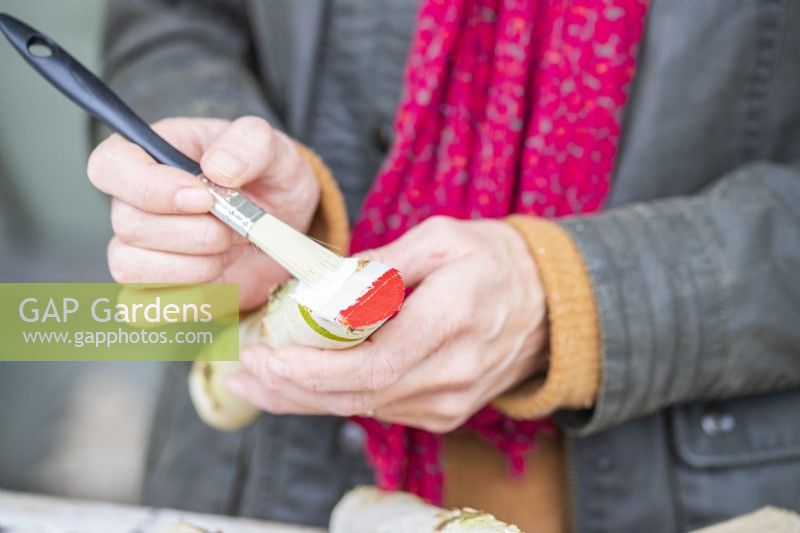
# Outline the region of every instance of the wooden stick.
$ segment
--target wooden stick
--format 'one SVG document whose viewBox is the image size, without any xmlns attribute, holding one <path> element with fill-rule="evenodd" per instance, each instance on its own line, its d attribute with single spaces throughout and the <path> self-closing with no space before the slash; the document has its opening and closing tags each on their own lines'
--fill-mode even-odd
<svg viewBox="0 0 800 533">
<path fill-rule="evenodd" d="M 342 498 L 333 510 L 329 526 L 330 533 L 521 533 L 518 527 L 504 523 L 487 513 L 468 508 L 458 509 L 443 509 L 426 503 L 416 496 L 402 492 L 387 492 L 371 486 L 364 486 L 353 489 Z"/>
<path fill-rule="evenodd" d="M 218 337 L 209 350 L 199 356 L 189 376 L 189 388 L 191 397 L 200 418 L 211 426 L 221 430 L 234 431 L 249 424 L 258 416 L 259 410 L 243 400 L 228 393 L 225 383 L 227 377 L 241 368 L 238 361 L 214 361 L 214 354 L 231 346 L 231 341 L 238 335 L 240 348 L 252 343 L 261 343 L 273 348 L 294 345 L 308 346 L 326 349 L 344 349 L 360 344 L 400 308 L 404 295 L 404 287 L 399 272 L 377 262 L 353 258 L 343 259 L 343 265 L 325 284 L 314 286 L 293 279 L 274 290 L 267 305 L 244 319 L 237 330 L 228 330 Z"/>
</svg>

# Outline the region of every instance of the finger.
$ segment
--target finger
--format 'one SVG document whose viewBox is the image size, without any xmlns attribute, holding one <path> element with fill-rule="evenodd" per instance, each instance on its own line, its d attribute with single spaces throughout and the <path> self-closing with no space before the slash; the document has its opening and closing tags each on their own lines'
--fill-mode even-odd
<svg viewBox="0 0 800 533">
<path fill-rule="evenodd" d="M 245 372 L 237 372 L 228 377 L 226 384 L 230 393 L 244 399 L 253 405 L 273 414 L 301 414 L 305 415 L 316 414 L 325 414 L 324 410 L 308 406 L 287 398 L 278 391 L 270 388 L 262 383 L 254 376 Z"/>
<path fill-rule="evenodd" d="M 322 412 L 342 416 L 363 415 L 379 407 L 378 395 L 370 392 L 338 392 L 312 391 L 304 388 L 272 372 L 265 363 L 272 352 L 264 345 L 257 344 L 249 346 L 242 350 L 241 361 L 248 374 L 254 377 L 263 387 L 299 404 L 315 408 Z"/>
<path fill-rule="evenodd" d="M 208 214 L 196 215 L 158 215 L 141 210 L 115 198 L 111 206 L 111 220 L 114 233 L 125 243 L 139 248 L 185 254 L 210 255 L 222 253 L 234 246 L 246 243 L 246 239 L 230 229 L 222 222 Z"/>
<path fill-rule="evenodd" d="M 279 177 L 279 182 L 288 184 L 296 182 L 292 177 L 301 170 L 302 161 L 297 150 L 288 137 L 273 128 L 263 119 L 251 115 L 234 120 L 230 125 L 208 148 L 201 161 L 202 170 L 208 178 L 223 186 L 237 188 L 260 178 Z"/>
<path fill-rule="evenodd" d="M 172 117 L 163 119 L 151 124 L 152 129 L 174 147 L 195 161 L 199 161 L 203 154 L 228 126 L 231 121 L 215 118 Z"/>
<path fill-rule="evenodd" d="M 258 376 L 246 373 L 249 390 L 239 391 L 237 384 L 237 394 L 271 412 L 280 413 L 322 413 L 340 416 L 371 416 L 386 422 L 398 423 L 441 433 L 454 429 L 463 423 L 476 409 L 470 407 L 472 403 L 468 393 L 450 391 L 418 394 L 410 397 L 391 401 L 379 400 L 378 395 L 370 393 L 314 392 L 298 387 L 292 383 L 272 374 L 260 372 Z M 266 357 L 268 352 L 259 350 L 259 356 Z"/>
<path fill-rule="evenodd" d="M 475 352 L 474 341 L 468 338 L 458 337 L 441 346 L 437 351 L 433 352 L 417 365 L 411 368 L 399 379 L 384 391 L 381 397 L 381 404 L 388 403 L 424 394 L 465 391 L 472 389 L 489 376 L 495 375 L 495 368 L 484 369 L 484 364 L 480 354 Z"/>
<path fill-rule="evenodd" d="M 394 423 L 417 428 L 436 433 L 447 433 L 461 426 L 478 409 L 472 405 L 470 397 L 466 393 L 447 392 L 443 393 L 430 393 L 416 396 L 390 403 L 375 411 L 374 417 L 384 422 Z"/>
<path fill-rule="evenodd" d="M 412 395 L 406 396 L 397 388 L 394 393 L 387 391 L 383 393 L 361 392 L 321 392 L 305 389 L 271 372 L 266 365 L 258 367 L 257 373 L 249 374 L 271 395 L 323 412 L 340 416 L 354 416 L 363 415 L 374 416 L 385 421 L 413 425 L 439 431 L 446 431 L 448 427 L 456 427 L 474 411 L 472 399 L 481 396 L 475 391 L 438 389 L 432 392 L 413 391 Z M 258 357 L 264 362 L 270 357 L 270 351 L 262 345 L 255 345 L 246 348 L 247 356 L 243 353 L 242 362 L 248 357 Z M 251 364 L 245 364 L 250 373 Z"/>
<path fill-rule="evenodd" d="M 197 179 L 180 170 L 157 164 L 143 149 L 117 135 L 113 135 L 98 145 L 90 156 L 87 171 L 91 182 L 100 190 L 110 195 L 118 197 L 144 210 L 159 213 L 201 213 L 209 210 L 212 201 Z M 226 127 L 229 122 L 225 120 L 204 118 L 167 118 L 152 124 L 152 128 L 170 144 L 194 160 L 198 160 L 205 150 Z M 190 192 L 179 193 L 184 188 Z"/>
<path fill-rule="evenodd" d="M 425 282 L 409 297 L 400 313 L 359 346 L 344 350 L 323 350 L 305 347 L 288 347 L 272 350 L 269 357 L 247 359 L 242 362 L 254 373 L 258 374 L 260 364 L 271 372 L 310 390 L 333 392 L 381 391 L 389 387 L 459 333 L 464 328 L 466 312 L 462 307 L 443 314 L 442 294 L 454 293 L 458 289 L 450 286 L 445 278 L 444 283 Z"/>
<path fill-rule="evenodd" d="M 143 249 L 125 243 L 117 237 L 112 237 L 107 251 L 110 274 L 118 283 L 204 283 L 217 279 L 228 265 L 237 259 L 243 251 L 244 246 L 237 246 L 222 254 L 196 256 Z"/>
<path fill-rule="evenodd" d="M 143 149 L 117 135 L 113 135 L 101 143 L 91 154 L 87 167 L 87 173 L 92 184 L 103 192 L 119 199 L 142 210 L 154 213 L 172 214 L 177 213 L 203 213 L 209 211 L 213 204 L 213 199 L 205 186 L 201 184 L 197 178 L 181 170 L 156 163 Z"/>
<path fill-rule="evenodd" d="M 409 231 L 388 245 L 358 254 L 376 260 L 395 268 L 401 272 L 404 283 L 408 286 L 415 286 L 434 271 L 468 252 L 469 248 L 459 225 L 464 223 L 447 217 L 432 217 Z"/>
</svg>

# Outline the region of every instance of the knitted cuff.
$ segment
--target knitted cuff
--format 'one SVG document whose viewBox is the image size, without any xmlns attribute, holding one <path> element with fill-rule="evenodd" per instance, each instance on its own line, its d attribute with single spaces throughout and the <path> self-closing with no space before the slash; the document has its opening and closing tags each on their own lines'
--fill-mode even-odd
<svg viewBox="0 0 800 533">
<path fill-rule="evenodd" d="M 533 419 L 545 417 L 560 409 L 590 407 L 596 398 L 600 379 L 600 338 L 598 317 L 589 275 L 578 249 L 565 229 L 555 222 L 528 216 L 512 215 L 505 220 L 523 236 L 537 265 L 546 294 L 550 327 L 550 354 L 549 367 L 545 376 L 528 380 L 495 400 L 494 405 L 507 416 L 519 419 Z"/>
<path fill-rule="evenodd" d="M 346 207 L 343 196 L 332 174 L 321 158 L 309 148 L 299 143 L 295 143 L 300 155 L 311 167 L 318 181 L 320 188 L 320 200 L 307 234 L 341 255 L 348 255 L 350 234 Z"/>
</svg>

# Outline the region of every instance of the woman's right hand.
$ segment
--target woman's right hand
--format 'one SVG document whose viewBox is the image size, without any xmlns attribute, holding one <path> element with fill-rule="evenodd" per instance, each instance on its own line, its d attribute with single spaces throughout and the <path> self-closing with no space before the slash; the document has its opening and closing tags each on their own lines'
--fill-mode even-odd
<svg viewBox="0 0 800 533">
<path fill-rule="evenodd" d="M 118 135 L 113 135 L 99 145 L 90 155 L 87 170 L 90 181 L 100 190 L 112 196 L 111 218 L 114 234 L 108 246 L 109 269 L 113 278 L 120 283 L 189 283 L 222 282 L 240 284 L 241 310 L 253 309 L 265 302 L 273 285 L 286 279 L 288 275 L 279 265 L 209 213 L 213 203 L 211 195 L 198 179 L 183 171 L 157 163 L 141 148 Z M 312 169 L 301 156 L 294 142 L 259 117 L 242 117 L 232 122 L 219 119 L 191 118 L 169 118 L 154 124 L 153 128 L 172 145 L 199 162 L 204 173 L 210 180 L 222 186 L 242 189 L 248 197 L 267 211 L 303 232 L 307 231 L 319 200 L 319 186 Z"/>
</svg>

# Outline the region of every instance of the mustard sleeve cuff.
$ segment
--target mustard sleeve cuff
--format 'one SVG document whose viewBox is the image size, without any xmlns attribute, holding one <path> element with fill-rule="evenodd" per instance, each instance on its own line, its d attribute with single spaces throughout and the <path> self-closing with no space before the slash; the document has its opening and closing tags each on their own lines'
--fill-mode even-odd
<svg viewBox="0 0 800 533">
<path fill-rule="evenodd" d="M 544 376 L 530 379 L 495 400 L 494 405 L 507 416 L 519 419 L 535 419 L 545 417 L 560 409 L 575 409 L 592 407 L 599 388 L 600 374 L 600 337 L 598 317 L 589 274 L 577 247 L 566 230 L 554 222 L 529 216 L 512 215 L 506 219 L 524 238 L 537 265 L 546 294 L 550 332 L 550 351 L 549 368 Z"/>
<path fill-rule="evenodd" d="M 346 207 L 343 196 L 331 172 L 319 156 L 309 148 L 299 143 L 296 143 L 299 153 L 312 169 L 318 181 L 320 188 L 320 200 L 309 229 L 308 235 L 324 244 L 341 255 L 348 255 L 350 234 Z"/>
</svg>

